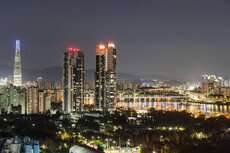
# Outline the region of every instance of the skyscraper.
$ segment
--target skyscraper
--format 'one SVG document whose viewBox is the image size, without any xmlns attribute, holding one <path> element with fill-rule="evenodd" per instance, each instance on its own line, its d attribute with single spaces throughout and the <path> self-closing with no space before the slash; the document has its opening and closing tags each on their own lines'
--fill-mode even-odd
<svg viewBox="0 0 230 153">
<path fill-rule="evenodd" d="M 108 43 L 104 44 L 101 43 L 96 46 L 96 63 L 95 82 L 95 100 L 97 109 L 102 110 L 108 110 L 113 108 L 114 106 L 115 97 L 116 91 L 116 50 L 115 45 L 112 41 Z"/>
<path fill-rule="evenodd" d="M 16 86 L 21 86 L 22 84 L 22 77 L 21 62 L 20 47 L 20 41 L 18 40 L 16 40 L 16 50 L 15 54 L 14 67 L 14 71 L 13 84 Z"/>
<path fill-rule="evenodd" d="M 64 100 L 63 101 L 63 112 L 66 113 L 77 113 L 82 111 L 82 109 L 84 101 L 84 81 L 85 77 L 84 58 L 84 53 L 78 49 L 76 48 L 68 48 L 68 51 L 64 52 L 63 63 L 63 75 L 62 79 L 63 93 Z"/>
<path fill-rule="evenodd" d="M 95 96 L 96 108 L 102 110 L 106 109 L 105 108 L 106 95 L 105 92 L 105 82 L 106 84 L 105 77 L 105 55 L 106 49 L 104 44 L 101 43 L 96 46 L 96 64 L 95 81 Z"/>
</svg>

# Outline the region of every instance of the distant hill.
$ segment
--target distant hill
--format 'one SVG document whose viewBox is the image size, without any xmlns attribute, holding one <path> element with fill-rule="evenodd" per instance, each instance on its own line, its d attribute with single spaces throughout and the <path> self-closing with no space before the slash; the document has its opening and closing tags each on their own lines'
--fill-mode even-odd
<svg viewBox="0 0 230 153">
<path fill-rule="evenodd" d="M 62 68 L 60 67 L 48 67 L 50 68 L 40 69 L 24 69 L 22 70 L 23 76 L 23 80 L 36 80 L 37 77 L 41 77 L 46 80 L 56 81 L 60 81 L 61 80 L 62 72 Z M 151 80 L 155 79 L 164 80 L 174 80 L 174 78 L 167 77 L 165 76 L 152 74 L 148 75 L 135 75 L 127 73 L 121 72 L 117 72 L 117 79 L 123 81 L 128 81 L 126 80 L 133 81 L 139 81 L 143 79 L 144 80 Z M 0 66 L 0 77 L 12 76 L 13 74 L 13 68 L 8 66 Z M 90 69 L 86 70 L 86 80 L 94 80 L 94 77 L 95 69 Z"/>
</svg>

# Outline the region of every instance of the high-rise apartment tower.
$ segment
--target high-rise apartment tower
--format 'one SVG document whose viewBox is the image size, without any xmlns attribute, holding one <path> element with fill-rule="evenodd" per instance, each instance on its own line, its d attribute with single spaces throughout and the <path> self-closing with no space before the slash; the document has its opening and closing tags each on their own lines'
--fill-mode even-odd
<svg viewBox="0 0 230 153">
<path fill-rule="evenodd" d="M 78 113 L 82 111 L 84 100 L 84 83 L 85 77 L 84 58 L 84 53 L 77 48 L 68 48 L 68 49 L 65 53 L 64 51 L 63 64 L 63 74 L 62 78 L 63 94 L 64 99 L 63 102 L 63 112 L 66 113 Z"/>
<path fill-rule="evenodd" d="M 95 97 L 96 107 L 97 109 L 105 111 L 113 108 L 114 107 L 116 91 L 116 50 L 114 42 L 110 42 L 105 44 L 101 43 L 96 46 L 96 63 L 95 82 Z"/>
</svg>

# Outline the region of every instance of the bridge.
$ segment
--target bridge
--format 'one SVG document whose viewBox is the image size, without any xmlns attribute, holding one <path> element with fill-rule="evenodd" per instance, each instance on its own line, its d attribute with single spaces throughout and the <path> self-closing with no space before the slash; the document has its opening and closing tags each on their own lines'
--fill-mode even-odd
<svg viewBox="0 0 230 153">
<path fill-rule="evenodd" d="M 123 102 L 128 103 L 134 103 L 135 106 L 137 102 L 138 103 L 144 103 L 146 104 L 152 102 L 169 101 L 167 102 L 173 101 L 177 101 L 179 102 L 183 100 L 187 100 L 190 98 L 187 96 L 165 96 L 153 95 L 155 96 L 149 95 L 136 95 L 138 96 L 134 95 L 117 95 L 115 101 L 117 105 L 118 102 L 118 104 Z M 84 102 L 85 100 L 85 104 L 94 104 L 94 96 L 86 96 Z"/>
<path fill-rule="evenodd" d="M 158 96 L 154 95 L 156 96 L 146 95 L 147 96 L 143 95 L 138 96 L 128 95 L 121 95 L 123 96 L 118 96 L 116 97 L 117 101 L 132 102 L 152 102 L 161 101 L 176 100 L 189 99 L 189 97 L 187 96 Z"/>
</svg>

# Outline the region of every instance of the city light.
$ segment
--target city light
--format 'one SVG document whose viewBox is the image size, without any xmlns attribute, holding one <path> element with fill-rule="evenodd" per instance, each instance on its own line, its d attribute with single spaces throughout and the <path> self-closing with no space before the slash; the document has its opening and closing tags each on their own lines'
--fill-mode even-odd
<svg viewBox="0 0 230 153">
<path fill-rule="evenodd" d="M 109 42 L 108 44 L 108 48 L 109 47 L 115 48 L 115 44 L 113 42 Z"/>
<path fill-rule="evenodd" d="M 71 53 L 79 52 L 81 50 L 78 48 L 70 48 L 72 47 L 68 48 L 68 52 L 73 52 Z"/>
<path fill-rule="evenodd" d="M 99 49 L 105 49 L 105 45 L 101 43 L 99 45 Z"/>
</svg>

